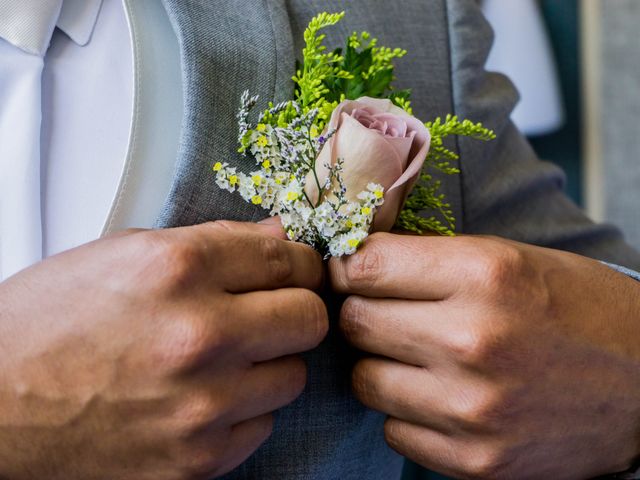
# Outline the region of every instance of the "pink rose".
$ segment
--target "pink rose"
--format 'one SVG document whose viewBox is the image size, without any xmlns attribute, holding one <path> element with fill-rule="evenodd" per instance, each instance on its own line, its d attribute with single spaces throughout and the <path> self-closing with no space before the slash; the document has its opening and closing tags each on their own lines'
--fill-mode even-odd
<svg viewBox="0 0 640 480">
<path fill-rule="evenodd" d="M 407 197 L 418 178 L 430 146 L 430 134 L 424 124 L 393 104 L 390 100 L 363 97 L 355 101 L 344 101 L 334 110 L 327 129 L 336 129 L 336 133 L 323 148 L 316 162 L 316 170 L 321 184 L 324 184 L 329 172 L 325 165 L 329 164 L 334 165 L 339 158 L 344 160 L 343 176 L 349 200 L 354 201 L 359 193 L 367 189 L 367 184 L 374 183 L 382 185 L 385 190 L 384 203 L 377 211 L 372 227 L 372 231 L 389 231 L 393 226 Z M 307 178 L 306 191 L 310 198 L 315 199 L 318 195 L 318 189 L 315 181 Z"/>
</svg>

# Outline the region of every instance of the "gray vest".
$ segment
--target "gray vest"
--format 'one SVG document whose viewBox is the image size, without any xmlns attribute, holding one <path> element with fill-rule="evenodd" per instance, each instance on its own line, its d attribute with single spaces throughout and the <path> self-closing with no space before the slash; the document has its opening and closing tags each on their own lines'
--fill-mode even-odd
<svg viewBox="0 0 640 480">
<path fill-rule="evenodd" d="M 425 121 L 451 112 L 482 122 L 495 130 L 500 139 L 485 146 L 464 140 L 453 144 L 461 154 L 462 176 L 445 178 L 443 187 L 458 219 L 458 230 L 470 233 L 491 233 L 529 242 L 573 250 L 632 267 L 640 267 L 640 257 L 621 242 L 616 230 L 592 225 L 561 193 L 562 175 L 556 168 L 538 161 L 528 145 L 507 119 L 518 97 L 508 81 L 499 75 L 487 75 L 482 68 L 491 43 L 491 33 L 474 0 L 257 0 L 164 0 L 181 46 L 185 109 L 176 177 L 158 223 L 159 228 L 188 225 L 219 219 L 257 221 L 265 216 L 265 212 L 216 187 L 210 165 L 217 161 L 230 161 L 249 171 L 251 165 L 237 154 L 235 114 L 245 88 L 265 101 L 291 99 L 295 60 L 302 48 L 302 31 L 313 16 L 322 11 L 348 11 L 344 22 L 327 31 L 329 46 L 338 46 L 353 31 L 367 30 L 379 37 L 382 45 L 406 48 L 410 54 L 397 63 L 397 86 L 414 90 L 413 102 L 415 114 Z M 323 345 L 305 356 L 308 363 L 308 385 L 302 397 L 278 413 L 273 435 L 248 461 L 225 478 L 234 479 L 399 479 L 403 460 L 387 447 L 383 435 L 384 416 L 363 407 L 350 393 L 350 367 L 360 354 L 346 345 L 334 327 Z M 341 299 L 325 295 L 335 325 Z"/>
</svg>

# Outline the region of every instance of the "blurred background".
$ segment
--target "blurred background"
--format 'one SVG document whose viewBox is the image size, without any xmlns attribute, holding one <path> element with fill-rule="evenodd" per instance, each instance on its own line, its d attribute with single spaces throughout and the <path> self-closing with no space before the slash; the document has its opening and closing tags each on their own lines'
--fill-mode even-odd
<svg viewBox="0 0 640 480">
<path fill-rule="evenodd" d="M 629 243 L 640 249 L 640 55 L 638 27 L 640 23 L 640 0 L 481 0 L 482 7 L 495 32 L 495 42 L 486 69 L 507 74 L 514 82 L 521 95 L 521 101 L 512 116 L 514 121 L 527 136 L 540 157 L 556 163 L 565 170 L 567 177 L 566 191 L 593 219 L 615 224 L 623 230 Z M 446 478 L 426 471 L 408 461 L 403 480 L 441 480 Z"/>
</svg>

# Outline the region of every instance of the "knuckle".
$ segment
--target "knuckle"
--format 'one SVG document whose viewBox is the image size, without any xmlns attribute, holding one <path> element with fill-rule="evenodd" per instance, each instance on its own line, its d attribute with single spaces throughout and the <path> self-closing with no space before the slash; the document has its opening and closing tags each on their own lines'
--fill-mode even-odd
<svg viewBox="0 0 640 480">
<path fill-rule="evenodd" d="M 179 474 L 179 478 L 183 480 L 210 478 L 215 471 L 220 468 L 223 458 L 217 451 L 223 449 L 218 445 L 213 445 L 200 439 L 190 439 L 178 445 L 174 449 L 173 457 Z"/>
<path fill-rule="evenodd" d="M 211 478 L 212 472 L 216 471 L 219 465 L 219 460 L 213 457 L 213 455 L 209 449 L 202 448 L 194 452 L 192 452 L 187 456 L 183 456 L 182 479 L 187 480 L 200 480 L 208 478 Z"/>
<path fill-rule="evenodd" d="M 366 301 L 360 297 L 352 296 L 346 299 L 341 309 L 340 322 L 341 331 L 348 340 L 355 341 L 365 336 L 368 329 L 369 310 Z"/>
<path fill-rule="evenodd" d="M 166 253 L 166 258 L 169 263 L 169 267 L 167 270 L 167 278 L 173 284 L 181 286 L 192 279 L 195 268 L 200 265 L 202 259 L 197 249 L 191 243 L 186 243 L 172 242 L 168 247 Z"/>
<path fill-rule="evenodd" d="M 471 478 L 475 479 L 500 478 L 512 478 L 507 474 L 510 462 L 508 458 L 508 454 L 505 449 L 495 446 L 483 446 L 475 448 L 468 457 L 468 463 L 466 467 L 467 475 Z"/>
<path fill-rule="evenodd" d="M 490 432 L 495 433 L 503 425 L 508 407 L 501 392 L 487 388 L 483 390 L 476 390 L 461 397 L 453 407 L 454 413 L 454 420 L 464 431 L 479 432 Z"/>
<path fill-rule="evenodd" d="M 307 316 L 305 320 L 305 325 L 308 325 L 310 329 L 309 335 L 317 346 L 326 336 L 329 330 L 329 320 L 327 308 L 322 298 L 313 292 L 308 290 L 301 290 L 301 300 L 304 306 L 304 310 Z"/>
<path fill-rule="evenodd" d="M 200 318 L 195 319 L 184 319 L 176 321 L 164 332 L 158 348 L 160 364 L 164 366 L 166 371 L 177 374 L 189 371 L 199 366 L 202 361 L 208 357 L 216 355 L 229 344 L 221 329 L 216 329 Z"/>
<path fill-rule="evenodd" d="M 183 437 L 192 437 L 213 426 L 220 422 L 226 416 L 226 410 L 214 398 L 211 394 L 204 392 L 196 392 L 185 395 L 175 413 L 176 424 L 176 431 L 181 433 Z"/>
<path fill-rule="evenodd" d="M 204 261 L 202 254 L 194 244 L 189 242 L 181 242 L 174 239 L 159 235 L 150 235 L 146 240 L 146 249 L 151 266 L 155 273 L 150 278 L 164 290 L 171 292 L 192 288 L 194 280 L 197 276 Z"/>
<path fill-rule="evenodd" d="M 451 338 L 449 347 L 452 352 L 454 358 L 461 364 L 472 368 L 486 366 L 485 360 L 491 355 L 491 351 L 494 347 L 494 345 L 483 332 L 474 331 L 470 328 L 456 333 L 455 337 Z"/>
<path fill-rule="evenodd" d="M 381 396 L 380 388 L 376 380 L 375 365 L 375 361 L 368 359 L 364 359 L 359 361 L 354 365 L 352 373 L 352 388 L 355 395 L 362 403 L 370 407 L 374 407 L 378 403 L 377 401 Z"/>
<path fill-rule="evenodd" d="M 390 447 L 397 452 L 403 455 L 410 456 L 407 448 L 413 444 L 410 439 L 408 434 L 401 421 L 391 417 L 389 417 L 385 420 L 384 427 L 384 436 L 385 440 Z"/>
<path fill-rule="evenodd" d="M 484 322 L 480 320 L 476 326 L 471 326 L 463 331 L 456 332 L 454 336 L 449 339 L 449 347 L 454 357 L 459 364 L 475 370 L 485 370 L 489 368 L 500 368 L 508 365 L 510 361 L 516 361 L 513 351 L 514 343 L 509 327 L 496 320 L 489 322 Z"/>
<path fill-rule="evenodd" d="M 393 417 L 389 417 L 385 420 L 384 427 L 384 434 L 385 440 L 389 446 L 391 448 L 401 455 L 419 463 L 425 464 L 428 459 L 432 454 L 426 448 L 423 442 L 418 436 L 415 425 L 410 427 L 407 423 Z"/>
<path fill-rule="evenodd" d="M 294 269 L 291 263 L 286 249 L 282 248 L 282 241 L 278 239 L 269 237 L 260 238 L 259 251 L 260 257 L 263 259 L 265 267 L 269 272 L 272 278 L 279 283 L 283 283 L 290 279 L 293 274 Z"/>
<path fill-rule="evenodd" d="M 492 246 L 480 262 L 480 267 L 478 272 L 481 276 L 484 287 L 491 293 L 504 293 L 506 287 L 511 289 L 525 267 L 525 258 L 523 252 L 516 247 L 502 243 Z"/>
<path fill-rule="evenodd" d="M 374 286 L 381 274 L 383 266 L 383 254 L 378 243 L 374 242 L 368 244 L 358 252 L 347 259 L 345 263 L 343 282 L 348 286 L 358 286 L 362 288 L 366 288 Z"/>
</svg>

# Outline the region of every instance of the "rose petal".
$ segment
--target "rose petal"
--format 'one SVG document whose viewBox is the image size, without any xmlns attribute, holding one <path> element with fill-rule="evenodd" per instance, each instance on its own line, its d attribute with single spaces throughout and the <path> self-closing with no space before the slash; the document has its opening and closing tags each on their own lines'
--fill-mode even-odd
<svg viewBox="0 0 640 480">
<path fill-rule="evenodd" d="M 379 131 L 378 132 L 383 135 L 386 135 L 388 127 L 388 123 L 381 120 L 376 119 L 368 128 L 371 130 Z M 366 127 L 367 126 L 363 124 L 363 126 L 365 126 Z"/>
<path fill-rule="evenodd" d="M 339 158 L 344 160 L 343 177 L 348 186 L 347 197 L 351 200 L 355 200 L 360 192 L 366 189 L 367 185 L 372 182 L 381 184 L 385 189 L 389 188 L 396 179 L 401 176 L 405 167 L 406 157 L 411 147 L 411 141 L 407 139 L 399 139 L 387 138 L 381 135 L 376 131 L 368 129 L 351 117 L 345 116 L 336 135 L 336 142 L 334 146 L 334 155 L 336 160 Z"/>
<path fill-rule="evenodd" d="M 363 97 L 355 101 L 344 101 L 335 109 L 327 126 L 327 130 L 337 130 L 336 134 L 325 144 L 316 162 L 316 171 L 322 186 L 326 180 L 329 171 L 324 164 L 328 162 L 333 165 L 341 157 L 344 161 L 343 177 L 347 188 L 347 197 L 353 200 L 370 182 L 379 183 L 385 188 L 385 201 L 376 214 L 371 231 L 387 231 L 391 229 L 403 204 L 418 178 L 430 146 L 430 133 L 423 123 L 386 99 L 377 99 Z M 313 202 L 318 196 L 318 189 L 312 174 L 309 174 L 305 190 Z"/>
<path fill-rule="evenodd" d="M 390 188 L 390 190 L 397 188 L 409 182 L 413 186 L 421 170 L 429 150 L 431 137 L 429 131 L 423 123 L 413 117 L 406 118 L 407 126 L 416 133 L 415 134 L 412 150 L 410 154 L 411 159 L 405 171 Z"/>
<path fill-rule="evenodd" d="M 396 115 L 385 113 L 381 114 L 376 114 L 374 117 L 376 121 L 382 121 L 388 125 L 387 129 L 385 133 L 388 135 L 390 135 L 389 129 L 393 129 L 398 133 L 390 136 L 403 137 L 407 135 L 408 128 L 407 123 L 405 118 L 401 118 Z"/>
<path fill-rule="evenodd" d="M 409 162 L 410 155 L 413 144 L 413 137 L 405 137 L 399 138 L 395 137 L 385 136 L 384 138 L 386 142 L 394 151 L 401 163 L 403 171 L 406 169 Z M 394 179 L 392 182 L 388 182 L 384 185 L 385 189 L 390 189 L 397 179 Z"/>
<path fill-rule="evenodd" d="M 370 112 L 366 109 L 356 108 L 351 114 L 351 116 L 359 121 L 363 125 L 368 128 L 375 122 L 375 113 Z"/>
<path fill-rule="evenodd" d="M 369 97 L 362 97 L 354 101 L 358 103 L 358 108 L 366 107 L 380 113 L 390 113 L 398 116 L 404 118 L 414 118 L 408 114 L 405 110 L 395 105 L 391 100 L 385 99 L 377 99 Z"/>
</svg>

